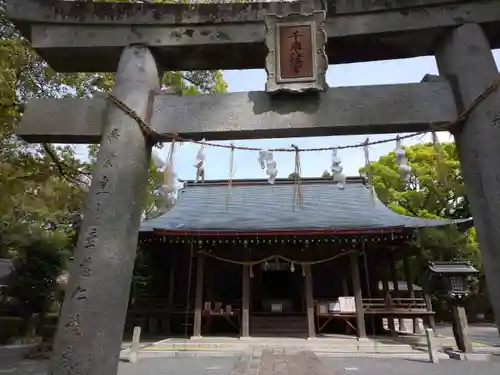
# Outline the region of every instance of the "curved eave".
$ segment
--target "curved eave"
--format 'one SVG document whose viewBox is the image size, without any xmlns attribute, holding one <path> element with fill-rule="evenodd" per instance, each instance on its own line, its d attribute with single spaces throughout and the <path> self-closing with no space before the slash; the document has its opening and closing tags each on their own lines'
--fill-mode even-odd
<svg viewBox="0 0 500 375">
<path fill-rule="evenodd" d="M 209 231 L 181 230 L 169 230 L 154 228 L 148 231 L 144 231 L 141 233 L 153 233 L 162 236 L 192 236 L 201 237 L 234 236 L 238 237 L 242 236 L 317 236 L 366 235 L 381 234 L 400 233 L 404 231 L 405 227 L 392 227 L 390 228 L 362 228 L 340 229 L 313 229 L 291 230 L 272 230 L 250 231 L 229 231 L 213 230 Z"/>
</svg>

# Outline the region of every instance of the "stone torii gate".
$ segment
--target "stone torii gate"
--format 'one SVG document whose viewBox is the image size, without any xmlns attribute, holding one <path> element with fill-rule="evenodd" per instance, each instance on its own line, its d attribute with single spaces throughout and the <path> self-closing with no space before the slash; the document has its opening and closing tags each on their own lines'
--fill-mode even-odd
<svg viewBox="0 0 500 375">
<path fill-rule="evenodd" d="M 158 134 L 176 133 L 187 138 L 208 140 L 403 132 L 431 130 L 431 125 L 451 123 L 499 78 L 491 49 L 500 47 L 500 5 L 497 0 L 400 0 L 388 1 L 338 0 L 330 9 L 324 25 L 329 64 L 436 55 L 441 78 L 415 84 L 336 88 L 311 96 L 271 96 L 264 92 L 178 97 L 159 93 L 159 75 L 165 70 L 229 69 L 263 68 L 266 60 L 266 14 L 310 13 L 323 7 L 324 1 L 230 4 L 124 4 L 23 0 L 7 0 L 7 13 L 42 57 L 56 70 L 62 72 L 117 71 L 113 96 L 129 108 Z M 94 171 L 83 223 L 56 339 L 50 374 L 116 374 L 118 360 L 137 242 L 142 200 L 152 146 L 133 117 L 103 97 L 88 99 L 39 99 L 28 103 L 17 134 L 29 142 L 101 143 L 98 161 Z M 490 295 L 496 318 L 500 322 L 500 170 L 500 92 L 494 91 L 485 98 L 454 131 L 482 253 Z M 158 140 L 170 140 L 165 135 Z"/>
</svg>

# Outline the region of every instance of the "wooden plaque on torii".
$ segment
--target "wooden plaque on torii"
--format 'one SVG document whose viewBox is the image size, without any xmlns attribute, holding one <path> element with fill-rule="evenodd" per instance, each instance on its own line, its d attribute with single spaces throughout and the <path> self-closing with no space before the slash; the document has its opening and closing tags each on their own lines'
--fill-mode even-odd
<svg viewBox="0 0 500 375">
<path fill-rule="evenodd" d="M 283 91 L 295 93 L 302 93 L 310 91 L 326 91 L 328 87 L 325 76 L 328 65 L 328 60 L 325 50 L 325 46 L 327 38 L 324 26 L 326 11 L 316 11 L 310 14 L 295 13 L 284 16 L 269 13 L 265 18 L 266 32 L 266 44 L 268 51 L 265 64 L 267 73 L 266 91 L 271 93 Z"/>
</svg>

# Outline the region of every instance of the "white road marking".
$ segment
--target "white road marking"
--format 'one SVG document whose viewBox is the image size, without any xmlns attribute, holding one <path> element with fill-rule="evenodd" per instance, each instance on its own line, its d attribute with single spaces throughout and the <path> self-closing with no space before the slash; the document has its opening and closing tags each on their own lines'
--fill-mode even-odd
<svg viewBox="0 0 500 375">
<path fill-rule="evenodd" d="M 11 373 L 15 371 L 16 369 L 17 368 L 12 368 L 10 369 L 0 369 L 0 373 Z"/>
</svg>

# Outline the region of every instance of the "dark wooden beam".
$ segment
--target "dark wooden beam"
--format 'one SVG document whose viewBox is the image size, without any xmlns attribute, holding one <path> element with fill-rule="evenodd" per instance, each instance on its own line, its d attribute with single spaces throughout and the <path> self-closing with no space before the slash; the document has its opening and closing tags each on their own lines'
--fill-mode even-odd
<svg viewBox="0 0 500 375">
<path fill-rule="evenodd" d="M 394 295 L 397 297 L 401 297 L 400 295 L 399 282 L 397 273 L 396 268 L 396 258 L 394 253 L 394 249 L 392 249 L 389 254 L 389 261 L 391 277 L 393 282 Z M 405 330 L 405 325 L 404 318 L 400 317 L 399 320 L 399 331 L 403 333 L 406 329 Z"/>
<path fill-rule="evenodd" d="M 304 272 L 305 291 L 306 301 L 307 314 L 308 330 L 308 334 L 309 338 L 316 337 L 316 331 L 314 315 L 314 306 L 313 287 L 313 283 L 311 267 L 308 263 L 304 265 L 302 265 Z"/>
<path fill-rule="evenodd" d="M 264 92 L 233 93 L 213 95 L 193 95 L 181 97 L 169 94 L 156 94 L 152 114 L 150 123 L 158 134 L 177 133 L 186 138 L 214 140 L 314 136 L 379 133 L 413 132 L 429 130 L 431 123 L 436 125 L 454 121 L 458 116 L 450 84 L 444 81 L 393 85 L 382 85 L 332 88 L 319 95 L 292 96 L 288 95 L 271 96 Z M 29 101 L 17 132 L 20 137 L 29 142 L 74 143 L 96 143 L 100 141 L 106 109 L 109 104 L 105 98 L 98 97 L 91 99 L 37 99 Z M 170 136 L 161 136 L 162 141 L 168 141 Z"/>
<path fill-rule="evenodd" d="M 120 51 L 130 43 L 145 44 L 154 48 L 159 62 L 165 70 L 242 69 L 263 68 L 266 55 L 264 17 L 267 13 L 309 12 L 323 7 L 321 0 L 285 2 L 250 2 L 239 4 L 120 4 L 57 1 L 43 2 L 34 0 L 7 0 L 8 15 L 22 31 L 42 57 L 57 71 L 73 72 L 88 71 L 115 71 Z M 372 2 L 343 0 L 336 2 L 335 9 L 330 8 L 325 26 L 328 37 L 329 62 L 332 64 L 414 57 L 432 54 L 437 41 L 445 32 L 467 23 L 477 23 L 483 27 L 493 48 L 500 48 L 500 11 L 497 0 L 429 0 Z"/>
<path fill-rule="evenodd" d="M 196 287 L 195 306 L 194 316 L 193 333 L 193 337 L 201 337 L 202 317 L 203 306 L 204 272 L 204 255 L 198 252 L 197 257 Z"/>
<path fill-rule="evenodd" d="M 403 265 L 406 281 L 409 298 L 415 298 L 415 292 L 413 286 L 413 282 L 414 282 L 410 267 L 408 256 L 408 253 L 404 256 L 403 261 Z M 421 334 L 422 333 L 419 328 L 419 318 L 414 318 L 412 319 L 413 323 L 413 332 L 417 334 Z"/>
<path fill-rule="evenodd" d="M 348 281 L 346 277 L 342 277 L 341 283 L 343 296 L 345 297 L 349 296 L 349 294 Z M 345 326 L 345 333 L 348 334 L 350 330 L 350 328 L 349 324 L 346 323 Z"/>
<path fill-rule="evenodd" d="M 383 280 L 382 278 L 383 285 L 384 297 L 386 301 L 390 301 L 391 295 L 390 297 L 390 292 L 387 274 L 388 273 L 384 272 L 382 274 Z M 396 330 L 394 321 L 394 317 L 390 316 L 387 317 L 388 322 L 388 326 L 390 333 L 392 336 L 396 336 Z M 391 308 L 390 304 L 388 307 Z M 387 271 L 387 268 L 386 270 L 383 271 Z"/>
<path fill-rule="evenodd" d="M 167 315 L 165 320 L 166 322 L 166 327 L 162 327 L 165 329 L 167 335 L 170 335 L 171 331 L 171 322 L 172 312 L 174 305 L 175 280 L 175 268 L 174 262 L 177 258 L 174 256 L 175 252 L 171 250 L 170 263 L 169 278 L 167 302 Z"/>
<path fill-rule="evenodd" d="M 353 288 L 355 300 L 356 310 L 356 316 L 357 336 L 360 338 L 366 338 L 366 333 L 365 320 L 363 304 L 359 268 L 359 254 L 355 252 L 350 254 L 350 262 L 352 281 Z"/>
<path fill-rule="evenodd" d="M 249 313 L 250 303 L 250 292 L 251 294 L 250 285 L 250 267 L 252 266 L 246 265 L 242 265 L 242 298 L 241 335 L 243 337 L 249 337 L 250 333 L 249 329 L 250 311 Z"/>
</svg>

